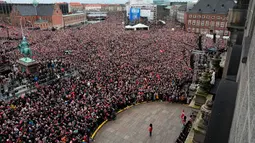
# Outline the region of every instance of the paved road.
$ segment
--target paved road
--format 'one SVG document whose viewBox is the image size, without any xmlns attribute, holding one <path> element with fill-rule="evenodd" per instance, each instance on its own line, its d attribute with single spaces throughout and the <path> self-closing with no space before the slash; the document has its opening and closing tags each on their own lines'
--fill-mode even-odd
<svg viewBox="0 0 255 143">
<path fill-rule="evenodd" d="M 188 117 L 191 113 L 191 109 L 185 106 L 178 104 L 173 104 L 161 102 L 154 102 L 152 103 L 141 104 L 133 107 L 119 114 L 118 115 L 116 121 L 111 121 L 105 124 L 99 131 L 95 138 L 95 143 L 174 143 L 181 131 L 182 125 L 181 126 L 180 115 L 183 108 Z M 152 137 L 149 137 L 148 127 L 151 122 L 153 125 L 153 133 Z"/>
</svg>

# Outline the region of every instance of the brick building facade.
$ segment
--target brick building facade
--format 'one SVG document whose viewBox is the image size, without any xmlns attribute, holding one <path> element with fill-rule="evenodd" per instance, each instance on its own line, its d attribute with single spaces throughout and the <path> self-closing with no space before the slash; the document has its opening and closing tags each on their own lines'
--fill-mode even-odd
<svg viewBox="0 0 255 143">
<path fill-rule="evenodd" d="M 177 11 L 176 20 L 181 23 L 184 24 L 184 16 L 187 10 L 187 5 L 181 5 L 178 9 Z"/>
<path fill-rule="evenodd" d="M 215 33 L 219 35 L 229 35 L 229 32 L 227 28 L 227 19 L 228 11 L 229 9 L 234 7 L 235 4 L 233 0 L 200 0 L 190 11 L 186 12 L 185 16 L 184 17 L 185 25 L 185 29 L 189 32 L 199 33 L 204 34 Z"/>
<path fill-rule="evenodd" d="M 10 16 L 11 24 L 14 26 L 20 26 L 20 22 L 22 25 L 22 26 L 31 27 L 35 27 L 39 26 L 39 28 L 44 29 L 50 28 L 53 27 L 58 27 L 56 28 L 62 27 L 63 20 L 62 17 L 62 12 L 59 7 L 58 5 L 39 5 L 36 7 L 35 7 L 32 5 L 15 5 L 17 6 L 13 6 L 12 11 L 10 14 Z"/>
<path fill-rule="evenodd" d="M 81 3 L 77 2 L 70 2 L 69 5 L 69 12 L 74 13 L 78 11 L 83 11 L 84 9 L 83 5 Z"/>
<path fill-rule="evenodd" d="M 114 11 L 124 11 L 125 9 L 125 5 L 117 4 L 103 4 L 101 8 L 101 11 L 113 12 Z"/>
<path fill-rule="evenodd" d="M 225 14 L 202 14 L 190 13 L 186 13 L 185 18 L 187 19 L 185 20 L 186 30 L 189 32 L 201 33 L 202 34 L 215 33 L 221 35 L 228 35 L 229 33 L 227 27 L 227 15 Z"/>
<path fill-rule="evenodd" d="M 76 13 L 78 14 L 63 15 L 63 26 L 68 26 L 72 25 L 79 24 L 86 21 L 86 14 L 82 13 Z"/>
<path fill-rule="evenodd" d="M 59 4 L 45 5 L 39 5 L 35 8 L 32 4 L 28 4 L 26 5 L 14 5 L 10 14 L 10 18 L 12 26 L 20 26 L 21 22 L 23 27 L 28 27 L 44 29 L 49 29 L 53 27 L 56 28 L 60 28 L 66 26 L 78 24 L 86 21 L 86 16 L 84 13 L 80 13 L 65 15 L 63 15 L 62 11 L 59 6 Z"/>
<path fill-rule="evenodd" d="M 102 4 L 83 4 L 83 7 L 85 11 L 100 11 L 102 8 Z"/>
</svg>

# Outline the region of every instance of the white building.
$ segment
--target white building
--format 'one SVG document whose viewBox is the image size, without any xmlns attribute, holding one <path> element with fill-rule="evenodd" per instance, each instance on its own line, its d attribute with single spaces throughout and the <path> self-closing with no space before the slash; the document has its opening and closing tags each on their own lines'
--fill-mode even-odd
<svg viewBox="0 0 255 143">
<path fill-rule="evenodd" d="M 130 5 L 142 5 L 153 4 L 153 0 L 129 0 Z"/>
<path fill-rule="evenodd" d="M 84 4 L 84 10 L 87 11 L 100 11 L 102 9 L 102 5 L 100 4 Z"/>
<path fill-rule="evenodd" d="M 129 17 L 130 9 L 131 8 L 140 8 L 141 12 L 140 10 L 140 16 L 143 17 L 147 18 L 150 21 L 154 20 L 155 18 L 156 20 L 156 13 L 157 9 L 156 5 L 153 4 L 153 0 L 130 0 L 130 2 L 126 3 L 126 16 Z"/>
<path fill-rule="evenodd" d="M 187 5 L 183 5 L 181 6 L 177 9 L 177 13 L 176 20 L 179 22 L 184 24 L 184 17 L 187 9 Z"/>
</svg>

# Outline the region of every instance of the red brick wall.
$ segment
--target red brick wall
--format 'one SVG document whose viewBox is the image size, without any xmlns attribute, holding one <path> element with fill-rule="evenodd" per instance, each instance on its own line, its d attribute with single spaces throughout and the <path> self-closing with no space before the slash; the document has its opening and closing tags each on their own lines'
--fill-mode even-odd
<svg viewBox="0 0 255 143">
<path fill-rule="evenodd" d="M 20 26 L 20 22 L 21 16 L 22 18 L 22 25 L 25 26 L 26 21 L 30 21 L 33 26 L 34 26 L 34 22 L 38 20 L 40 18 L 44 20 L 47 20 L 48 22 L 47 27 L 50 28 L 51 28 L 53 24 L 55 28 L 56 27 L 62 27 L 63 24 L 62 19 L 62 12 L 59 7 L 58 5 L 56 6 L 55 4 L 53 15 L 51 16 L 22 16 L 20 14 L 17 10 L 13 9 L 10 15 L 10 19 L 13 26 Z"/>
<path fill-rule="evenodd" d="M 55 5 L 54 7 L 54 11 L 52 17 L 52 26 L 55 27 L 62 27 L 63 25 L 63 17 L 61 9 L 60 10 L 59 5 Z"/>
<path fill-rule="evenodd" d="M 65 16 L 63 17 L 64 25 L 65 26 L 71 25 L 78 24 L 82 22 L 84 22 L 85 18 L 86 18 L 85 15 L 86 14 L 82 14 L 78 15 L 73 15 Z"/>
<path fill-rule="evenodd" d="M 50 28 L 50 27 L 49 23 L 45 22 L 38 24 L 36 26 L 41 28 L 39 29 L 43 29 L 41 30 L 46 29 Z"/>
<path fill-rule="evenodd" d="M 221 32 L 225 35 L 227 35 L 227 24 L 226 26 L 227 20 L 227 15 L 221 14 L 204 14 L 190 13 L 186 13 L 185 22 L 185 26 L 187 31 L 191 32 L 200 33 L 202 32 L 207 33 L 209 34 L 210 30 L 217 33 L 217 32 Z M 214 26 L 211 25 L 213 24 Z"/>
<path fill-rule="evenodd" d="M 184 16 L 184 23 L 186 27 L 187 19 L 187 13 L 185 11 Z"/>
</svg>

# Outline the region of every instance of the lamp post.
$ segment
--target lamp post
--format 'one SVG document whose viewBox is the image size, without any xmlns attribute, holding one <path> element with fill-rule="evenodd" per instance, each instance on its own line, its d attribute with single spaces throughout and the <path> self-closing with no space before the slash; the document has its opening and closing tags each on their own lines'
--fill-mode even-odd
<svg viewBox="0 0 255 143">
<path fill-rule="evenodd" d="M 22 35 L 22 39 L 24 36 L 23 28 L 22 21 L 22 17 L 20 17 L 20 23 Z"/>
</svg>

